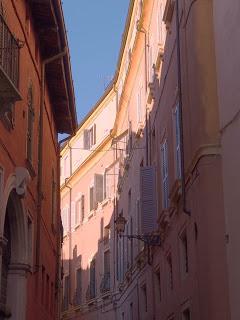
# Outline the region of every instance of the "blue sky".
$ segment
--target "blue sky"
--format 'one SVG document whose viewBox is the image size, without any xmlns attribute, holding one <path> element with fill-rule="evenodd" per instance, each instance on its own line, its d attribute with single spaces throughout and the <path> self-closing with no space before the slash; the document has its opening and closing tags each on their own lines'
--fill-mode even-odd
<svg viewBox="0 0 240 320">
<path fill-rule="evenodd" d="M 70 50 L 76 100 L 76 104 L 78 116 L 78 122 L 82 119 L 92 107 L 103 93 L 106 86 L 110 81 L 114 74 L 117 62 L 120 45 L 129 3 L 129 0 L 94 0 L 90 1 L 82 0 L 63 0 L 63 6 Z"/>
</svg>

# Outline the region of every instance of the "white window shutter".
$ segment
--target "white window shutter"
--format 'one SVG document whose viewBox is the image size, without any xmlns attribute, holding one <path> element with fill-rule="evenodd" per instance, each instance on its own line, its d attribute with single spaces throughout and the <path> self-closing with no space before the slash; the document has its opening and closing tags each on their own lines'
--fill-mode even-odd
<svg viewBox="0 0 240 320">
<path fill-rule="evenodd" d="M 94 185 L 95 189 L 94 187 L 95 193 L 95 207 L 97 207 L 97 205 L 100 201 L 101 203 L 103 199 L 103 175 L 99 174 L 95 174 L 94 177 Z"/>
<path fill-rule="evenodd" d="M 83 135 L 84 149 L 89 150 L 90 148 L 89 132 L 89 131 L 90 130 L 85 129 Z"/>
<path fill-rule="evenodd" d="M 144 236 L 144 234 L 149 234 L 156 230 L 157 221 L 156 200 L 156 191 L 155 172 L 155 168 L 152 166 L 148 166 L 144 167 L 140 167 L 140 184 L 141 200 L 140 198 L 141 204 L 141 232 Z"/>
</svg>

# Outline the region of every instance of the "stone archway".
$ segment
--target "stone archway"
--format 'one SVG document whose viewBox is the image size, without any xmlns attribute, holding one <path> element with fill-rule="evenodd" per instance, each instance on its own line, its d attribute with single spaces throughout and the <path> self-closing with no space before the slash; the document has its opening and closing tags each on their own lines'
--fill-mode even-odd
<svg viewBox="0 0 240 320">
<path fill-rule="evenodd" d="M 27 238 L 27 218 L 23 208 L 22 201 L 16 191 L 16 187 L 11 184 L 12 189 L 8 189 L 8 196 L 5 207 L 5 212 L 1 216 L 1 224 L 0 247 L 1 251 L 0 288 L 0 320 L 5 319 L 22 320 L 26 320 L 26 297 L 27 271 L 29 270 L 28 261 Z"/>
</svg>

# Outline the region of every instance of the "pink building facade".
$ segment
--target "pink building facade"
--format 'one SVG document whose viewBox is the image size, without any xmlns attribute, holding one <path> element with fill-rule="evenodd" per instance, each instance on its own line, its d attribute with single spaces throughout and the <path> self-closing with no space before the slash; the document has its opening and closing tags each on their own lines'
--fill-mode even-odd
<svg viewBox="0 0 240 320">
<path fill-rule="evenodd" d="M 237 107 L 238 85 L 234 80 L 230 92 L 226 94 L 224 89 L 232 75 L 229 70 L 237 69 L 237 59 L 234 53 L 229 67 L 223 61 L 222 40 L 234 42 L 223 26 L 221 18 L 233 16 L 237 19 L 237 4 L 233 0 L 231 9 L 222 1 L 217 5 L 215 1 L 160 1 L 131 1 L 116 74 L 107 92 L 80 125 L 77 135 L 62 149 L 62 216 L 64 228 L 63 257 L 64 280 L 63 285 L 63 319 L 105 319 L 138 320 L 151 319 L 215 320 L 239 319 L 239 310 L 237 300 L 239 287 L 237 247 L 238 239 L 235 213 L 237 194 L 237 159 L 235 158 L 238 114 Z M 128 235 L 154 235 L 159 237 L 161 244 L 149 247 L 141 241 Z M 121 237 L 116 231 L 116 219 L 120 214 L 126 219 L 125 234 Z M 234 177 L 235 184 L 234 192 L 230 186 Z M 226 109 L 229 102 L 234 110 Z M 239 47 L 235 41 L 236 53 Z M 233 18 L 232 25 L 238 24 Z"/>
</svg>

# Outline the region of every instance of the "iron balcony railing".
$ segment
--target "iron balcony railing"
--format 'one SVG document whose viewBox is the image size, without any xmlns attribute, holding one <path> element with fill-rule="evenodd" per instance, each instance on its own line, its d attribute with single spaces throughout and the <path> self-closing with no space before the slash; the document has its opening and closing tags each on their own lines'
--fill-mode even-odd
<svg viewBox="0 0 240 320">
<path fill-rule="evenodd" d="M 13 35 L 7 25 L 2 15 L 0 13 L 0 66 L 4 72 L 9 78 L 16 88 L 18 89 L 19 81 L 19 53 L 20 47 L 18 42 Z"/>
</svg>

